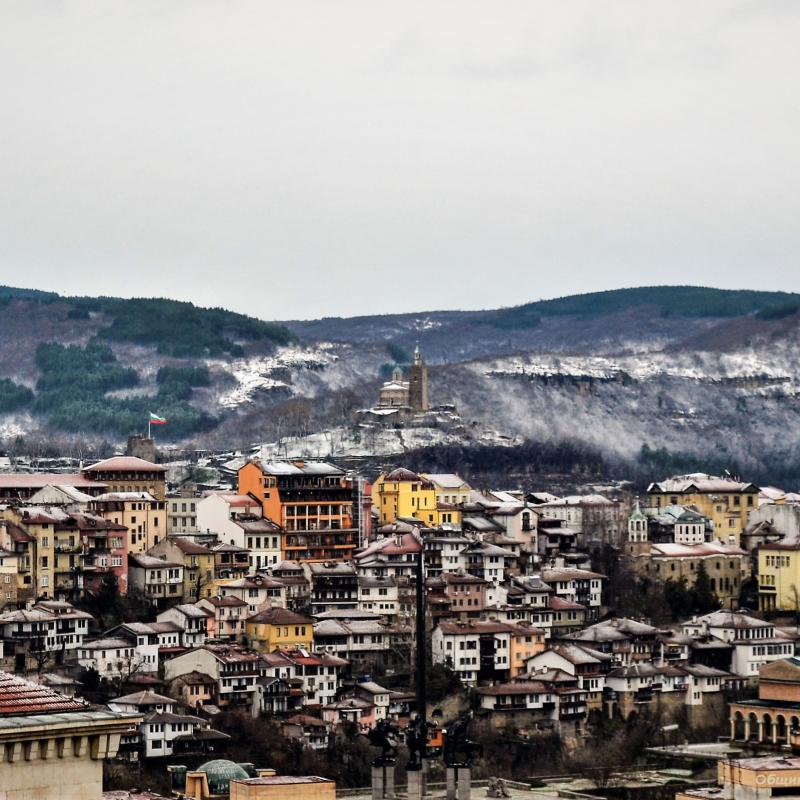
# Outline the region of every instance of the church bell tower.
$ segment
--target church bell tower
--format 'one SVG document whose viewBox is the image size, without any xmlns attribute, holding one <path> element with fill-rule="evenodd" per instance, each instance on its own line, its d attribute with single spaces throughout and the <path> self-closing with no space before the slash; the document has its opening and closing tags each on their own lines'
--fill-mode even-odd
<svg viewBox="0 0 800 800">
<path fill-rule="evenodd" d="M 428 397 L 428 370 L 420 352 L 418 343 L 414 352 L 414 360 L 408 371 L 409 397 L 409 404 L 413 411 L 418 412 L 423 412 L 429 410 Z"/>
</svg>

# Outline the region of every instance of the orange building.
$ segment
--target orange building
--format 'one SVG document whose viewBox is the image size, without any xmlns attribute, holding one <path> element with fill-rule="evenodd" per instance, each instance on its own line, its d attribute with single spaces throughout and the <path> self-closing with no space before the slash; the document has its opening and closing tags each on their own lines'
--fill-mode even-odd
<svg viewBox="0 0 800 800">
<path fill-rule="evenodd" d="M 238 492 L 258 498 L 262 505 L 263 516 L 283 528 L 282 555 L 283 560 L 313 561 L 342 560 L 350 558 L 358 543 L 358 531 L 354 523 L 354 505 L 357 501 L 357 490 L 341 469 L 327 463 L 297 460 L 290 462 L 265 462 L 255 459 L 242 466 L 238 473 Z"/>
</svg>

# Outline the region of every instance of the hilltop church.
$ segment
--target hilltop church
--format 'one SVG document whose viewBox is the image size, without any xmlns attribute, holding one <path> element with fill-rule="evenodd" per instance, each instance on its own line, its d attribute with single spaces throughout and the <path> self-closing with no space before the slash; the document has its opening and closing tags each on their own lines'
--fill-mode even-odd
<svg viewBox="0 0 800 800">
<path fill-rule="evenodd" d="M 404 409 L 414 413 L 428 412 L 429 408 L 428 395 L 428 371 L 417 344 L 414 353 L 414 359 L 408 370 L 408 380 L 403 380 L 403 372 L 399 366 L 395 368 L 391 380 L 383 384 L 379 394 L 379 399 L 376 409 L 397 410 Z"/>
</svg>

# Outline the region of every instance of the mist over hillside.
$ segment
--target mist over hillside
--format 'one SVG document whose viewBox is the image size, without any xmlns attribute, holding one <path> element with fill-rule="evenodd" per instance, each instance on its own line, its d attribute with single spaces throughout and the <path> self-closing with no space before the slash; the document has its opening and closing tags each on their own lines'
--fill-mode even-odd
<svg viewBox="0 0 800 800">
<path fill-rule="evenodd" d="M 507 442 L 581 442 L 603 456 L 604 464 L 636 464 L 658 452 L 664 468 L 697 461 L 789 482 L 800 480 L 800 386 L 800 294 L 728 290 L 695 287 L 641 287 L 535 302 L 506 309 L 436 312 L 268 323 L 231 312 L 157 299 L 73 298 L 9 287 L 0 290 L 6 333 L 0 344 L 0 436 L 46 435 L 121 442 L 128 433 L 143 431 L 150 410 L 171 420 L 158 434 L 167 440 L 202 443 L 205 447 L 244 447 L 254 443 L 307 437 L 333 430 L 352 430 L 353 412 L 373 404 L 382 381 L 396 364 L 406 365 L 417 343 L 430 367 L 431 403 L 456 405 L 463 423 L 440 437 L 436 432 L 405 438 L 387 431 L 392 458 L 421 445 L 490 447 L 499 435 Z"/>
</svg>

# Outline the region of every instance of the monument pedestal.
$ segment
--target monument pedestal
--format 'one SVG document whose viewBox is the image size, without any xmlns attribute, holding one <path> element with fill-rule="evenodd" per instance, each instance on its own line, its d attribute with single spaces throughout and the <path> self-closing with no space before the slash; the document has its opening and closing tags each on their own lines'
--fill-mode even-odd
<svg viewBox="0 0 800 800">
<path fill-rule="evenodd" d="M 408 800 L 420 800 L 424 797 L 425 785 L 424 767 L 417 770 L 408 770 L 407 775 L 407 796 Z"/>
<path fill-rule="evenodd" d="M 470 800 L 471 796 L 471 768 L 464 766 L 460 767 L 447 767 L 446 772 L 446 800 Z"/>
<path fill-rule="evenodd" d="M 389 764 L 373 764 L 372 769 L 372 800 L 394 800 L 395 796 L 394 787 L 394 763 Z"/>
</svg>

